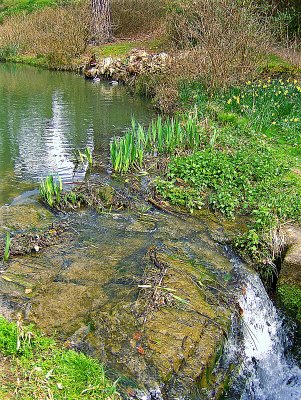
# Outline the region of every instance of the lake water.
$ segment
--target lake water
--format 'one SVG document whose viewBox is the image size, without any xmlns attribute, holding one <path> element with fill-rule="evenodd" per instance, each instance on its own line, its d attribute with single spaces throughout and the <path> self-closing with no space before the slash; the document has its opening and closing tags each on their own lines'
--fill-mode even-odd
<svg viewBox="0 0 301 400">
<path fill-rule="evenodd" d="M 51 174 L 59 174 L 65 181 L 83 179 L 84 171 L 74 173 L 73 150 L 82 150 L 88 147 L 102 156 L 104 163 L 107 163 L 109 141 L 112 136 L 121 134 L 131 123 L 133 114 L 139 122 L 147 122 L 153 114 L 150 104 L 138 97 L 132 96 L 125 87 L 113 86 L 106 82 L 99 82 L 87 81 L 79 75 L 42 70 L 28 66 L 12 64 L 0 64 L 0 205 L 8 203 L 15 197 L 26 191 L 36 188 L 41 178 Z"/>
</svg>

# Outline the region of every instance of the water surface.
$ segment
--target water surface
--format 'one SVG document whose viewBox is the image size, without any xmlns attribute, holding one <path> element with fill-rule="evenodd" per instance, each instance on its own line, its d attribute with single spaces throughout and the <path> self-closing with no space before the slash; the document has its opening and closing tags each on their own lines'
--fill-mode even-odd
<svg viewBox="0 0 301 400">
<path fill-rule="evenodd" d="M 132 116 L 142 122 L 148 121 L 153 113 L 149 104 L 140 98 L 131 96 L 125 87 L 111 86 L 106 82 L 95 82 L 85 80 L 79 75 L 42 70 L 27 66 L 11 64 L 0 64 L 0 205 L 11 202 L 12 198 L 20 194 L 25 190 L 36 188 L 41 178 L 49 174 L 59 174 L 65 181 L 84 178 L 84 171 L 74 173 L 73 150 L 88 148 L 102 154 L 105 163 L 107 161 L 109 141 L 112 136 L 121 134 L 130 125 Z"/>
</svg>

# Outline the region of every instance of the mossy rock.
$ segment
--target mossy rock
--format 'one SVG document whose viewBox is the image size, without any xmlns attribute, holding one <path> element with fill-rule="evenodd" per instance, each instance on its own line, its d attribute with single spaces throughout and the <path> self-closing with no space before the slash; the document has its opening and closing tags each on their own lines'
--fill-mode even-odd
<svg viewBox="0 0 301 400">
<path fill-rule="evenodd" d="M 285 308 L 289 315 L 290 315 L 300 323 L 301 323 L 301 287 L 296 285 L 284 284 L 279 286 L 277 290 L 278 297 L 281 303 Z"/>
<path fill-rule="evenodd" d="M 53 215 L 52 213 L 43 207 L 38 205 L 19 205 L 15 206 L 4 206 L 0 207 L 0 233 L 8 230 L 15 231 L 22 231 L 34 228 L 42 228 L 48 226 L 51 221 L 52 221 Z"/>
</svg>

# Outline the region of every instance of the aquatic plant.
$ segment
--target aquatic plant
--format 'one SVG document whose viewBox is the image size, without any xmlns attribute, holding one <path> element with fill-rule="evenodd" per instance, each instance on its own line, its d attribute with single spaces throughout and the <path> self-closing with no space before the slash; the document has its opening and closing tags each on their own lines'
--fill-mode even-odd
<svg viewBox="0 0 301 400">
<path fill-rule="evenodd" d="M 54 206 L 59 204 L 61 199 L 61 195 L 63 188 L 62 181 L 60 177 L 58 179 L 58 183 L 54 181 L 54 179 L 52 175 L 50 175 L 45 178 L 45 180 L 42 180 L 39 187 L 39 191 L 42 199 L 45 203 L 51 207 L 55 207 Z"/>
<path fill-rule="evenodd" d="M 74 151 L 74 162 L 77 164 L 83 164 L 86 162 L 88 162 L 89 167 L 92 168 L 93 164 L 93 156 L 91 151 L 90 148 L 86 147 L 84 151 L 78 150 Z"/>
<path fill-rule="evenodd" d="M 142 168 L 144 159 L 148 155 L 152 156 L 173 154 L 178 150 L 196 150 L 200 148 L 204 137 L 203 130 L 198 122 L 197 113 L 190 113 L 184 118 L 168 118 L 164 120 L 159 116 L 151 122 L 147 129 L 133 119 L 131 128 L 127 131 L 123 137 L 114 137 L 111 142 L 110 146 L 111 160 L 113 168 L 116 172 L 127 172 L 131 167 L 136 166 Z"/>
<path fill-rule="evenodd" d="M 90 167 L 91 168 L 93 164 L 93 158 L 92 153 L 90 149 L 91 148 L 86 147 L 84 153 L 87 161 Z"/>
<path fill-rule="evenodd" d="M 10 233 L 8 232 L 7 231 L 6 236 L 5 246 L 3 260 L 6 261 L 8 261 L 10 253 L 10 249 L 11 241 Z"/>
</svg>

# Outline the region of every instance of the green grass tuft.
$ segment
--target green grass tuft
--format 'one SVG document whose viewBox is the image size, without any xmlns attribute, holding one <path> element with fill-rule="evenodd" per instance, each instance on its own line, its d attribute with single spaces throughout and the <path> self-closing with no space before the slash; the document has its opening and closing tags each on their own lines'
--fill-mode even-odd
<svg viewBox="0 0 301 400">
<path fill-rule="evenodd" d="M 31 326 L 24 327 L 20 318 L 15 325 L 0 316 L 0 360 L 5 361 L 0 378 L 1 394 L 4 398 L 13 394 L 15 399 L 28 400 L 38 398 L 48 398 L 73 400 L 82 399 L 120 399 L 117 392 L 116 385 L 106 378 L 103 366 L 95 360 L 75 351 L 62 349 L 52 340 L 43 336 Z"/>
</svg>

